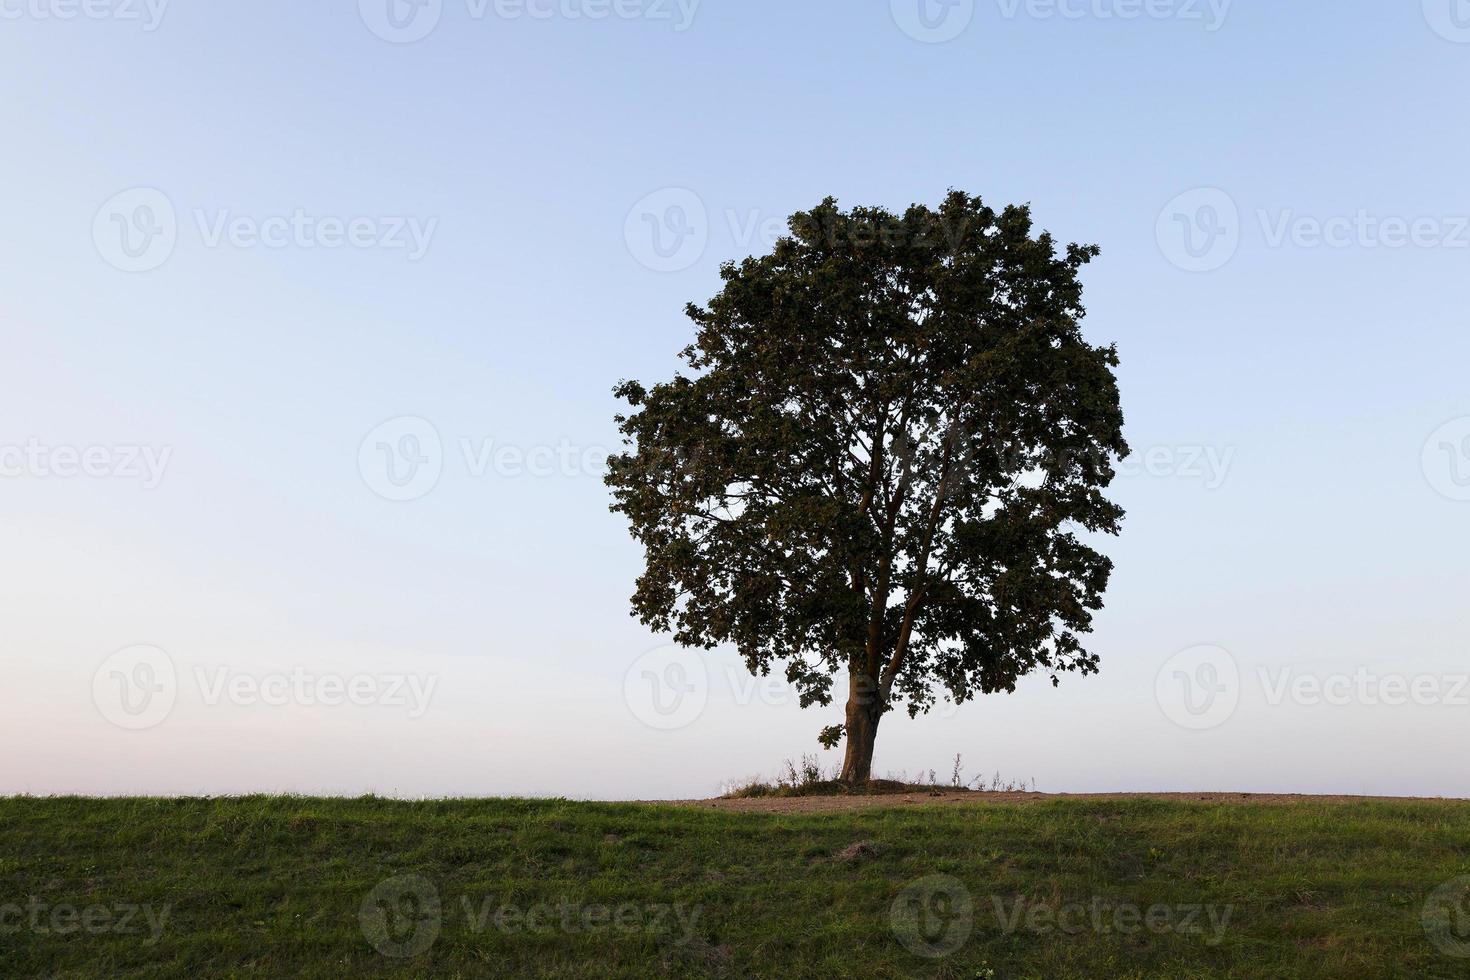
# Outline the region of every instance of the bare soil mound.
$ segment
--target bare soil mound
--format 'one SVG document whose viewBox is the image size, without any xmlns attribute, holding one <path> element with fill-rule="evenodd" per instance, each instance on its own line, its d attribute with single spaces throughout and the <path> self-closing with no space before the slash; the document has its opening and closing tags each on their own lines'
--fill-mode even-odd
<svg viewBox="0 0 1470 980">
<path fill-rule="evenodd" d="M 776 813 L 837 812 L 884 807 L 1014 804 L 1031 804 L 1060 800 L 1095 800 L 1106 801 L 1146 799 L 1188 803 L 1267 805 L 1348 804 L 1370 801 L 1418 800 L 1423 798 L 1326 795 L 1231 793 L 1126 793 L 1056 794 L 1033 792 L 999 792 L 939 790 L 902 793 L 782 796 L 696 800 L 650 801 L 663 804 L 742 812 Z M 1460 803 L 1465 801 L 1436 798 L 1428 802 Z"/>
</svg>

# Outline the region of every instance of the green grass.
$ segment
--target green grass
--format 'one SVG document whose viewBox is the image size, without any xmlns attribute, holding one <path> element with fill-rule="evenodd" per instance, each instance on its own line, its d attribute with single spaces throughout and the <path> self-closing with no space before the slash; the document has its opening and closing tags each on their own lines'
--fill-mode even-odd
<svg viewBox="0 0 1470 980">
<path fill-rule="evenodd" d="M 520 800 L 398 802 L 374 798 L 87 799 L 0 798 L 0 976 L 266 977 L 420 976 L 645 977 L 1010 977 L 1470 977 L 1470 962 L 1439 949 L 1420 921 L 1427 898 L 1440 883 L 1470 872 L 1470 804 L 1393 802 L 1277 805 L 1178 803 L 1143 799 L 887 807 L 835 814 L 760 815 L 691 808 Z M 394 917 L 376 900 L 426 884 L 437 894 L 439 930 L 410 927 L 433 912 L 405 899 Z M 1118 929 L 1116 916 L 1153 907 L 1156 928 Z M 507 916 L 497 927 L 495 909 L 531 910 L 548 907 L 531 925 Z M 433 939 L 417 957 L 384 956 L 371 939 L 390 949 Z M 927 931 L 913 932 L 915 898 L 928 906 Z M 844 860 L 839 852 L 866 840 L 875 852 Z M 971 929 L 964 935 L 964 895 L 972 904 Z M 1181 929 L 1192 907 L 1201 932 Z M 920 956 L 915 949 L 945 947 L 946 956 Z M 1047 917 L 1064 909 L 1065 932 Z"/>
</svg>

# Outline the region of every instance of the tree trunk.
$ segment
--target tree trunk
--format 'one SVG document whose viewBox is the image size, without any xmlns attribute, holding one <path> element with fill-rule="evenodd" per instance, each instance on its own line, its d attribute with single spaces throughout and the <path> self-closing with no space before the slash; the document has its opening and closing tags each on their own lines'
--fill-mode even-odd
<svg viewBox="0 0 1470 980">
<path fill-rule="evenodd" d="M 850 691 L 846 709 L 846 749 L 840 779 L 852 785 L 865 785 L 871 778 L 872 760 L 878 725 L 882 712 L 877 693 L 877 683 L 872 679 L 855 673 L 850 680 Z"/>
</svg>

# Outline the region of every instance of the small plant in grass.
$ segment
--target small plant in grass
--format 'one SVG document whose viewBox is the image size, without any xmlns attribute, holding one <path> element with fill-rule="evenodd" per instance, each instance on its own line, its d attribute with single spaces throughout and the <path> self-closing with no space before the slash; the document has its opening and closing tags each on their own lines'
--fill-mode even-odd
<svg viewBox="0 0 1470 980">
<path fill-rule="evenodd" d="M 987 786 L 983 773 L 974 780 L 976 790 L 982 792 L 990 792 L 994 793 L 1037 792 L 1035 778 L 1028 781 L 1024 780 L 1017 782 L 1002 779 L 1000 773 L 996 772 Z"/>
</svg>

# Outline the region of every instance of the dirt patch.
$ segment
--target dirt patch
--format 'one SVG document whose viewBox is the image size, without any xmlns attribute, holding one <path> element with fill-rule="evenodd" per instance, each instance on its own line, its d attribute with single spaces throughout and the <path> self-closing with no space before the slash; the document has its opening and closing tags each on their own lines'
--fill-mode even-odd
<svg viewBox="0 0 1470 980">
<path fill-rule="evenodd" d="M 1127 793 L 1059 794 L 1016 792 L 977 792 L 936 791 L 893 794 L 785 797 L 765 797 L 738 799 L 644 801 L 657 804 L 754 813 L 803 813 L 840 812 L 876 808 L 903 808 L 917 806 L 991 805 L 996 804 L 1033 804 L 1059 800 L 1114 801 L 1145 799 L 1192 803 L 1265 805 L 1348 804 L 1372 801 L 1389 802 L 1399 801 L 1461 803 L 1465 800 L 1440 798 L 1376 797 L 1334 795 L 1320 796 L 1289 794 L 1212 793 Z"/>
<path fill-rule="evenodd" d="M 851 845 L 844 849 L 835 856 L 837 860 L 848 862 L 877 857 L 882 851 L 881 845 L 874 841 L 861 841 Z"/>
</svg>

